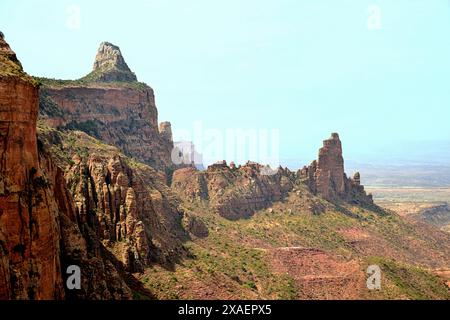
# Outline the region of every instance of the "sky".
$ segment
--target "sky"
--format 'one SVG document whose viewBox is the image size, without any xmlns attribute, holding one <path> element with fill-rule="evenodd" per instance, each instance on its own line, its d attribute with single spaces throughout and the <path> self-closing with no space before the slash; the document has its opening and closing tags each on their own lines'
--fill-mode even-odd
<svg viewBox="0 0 450 320">
<path fill-rule="evenodd" d="M 279 130 L 279 154 L 282 162 L 294 166 L 316 158 L 318 149 L 331 132 L 339 132 L 344 145 L 345 158 L 351 161 L 380 162 L 395 158 L 404 161 L 425 161 L 448 162 L 450 158 L 450 0 L 444 0 L 325 0 L 146 0 L 120 1 L 0 0 L 0 28 L 29 74 L 64 79 L 76 79 L 90 72 L 100 42 L 108 41 L 120 46 L 127 63 L 141 81 L 150 85 L 155 91 L 160 121 L 171 121 L 174 132 L 191 131 L 200 122 L 205 129 L 228 130 L 246 129 L 261 132 Z"/>
</svg>

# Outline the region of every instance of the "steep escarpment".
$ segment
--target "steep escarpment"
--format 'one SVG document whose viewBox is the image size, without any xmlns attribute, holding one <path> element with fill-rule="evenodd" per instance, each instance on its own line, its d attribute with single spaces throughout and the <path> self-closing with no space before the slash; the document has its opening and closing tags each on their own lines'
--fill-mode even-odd
<svg viewBox="0 0 450 320">
<path fill-rule="evenodd" d="M 76 212 L 76 206 L 68 189 L 61 169 L 54 163 L 52 155 L 45 152 L 36 137 L 36 126 L 38 114 L 38 88 L 36 82 L 24 73 L 16 57 L 2 37 L 0 41 L 0 62 L 1 66 L 0 83 L 0 156 L 1 160 L 0 179 L 0 299 L 58 299 L 69 298 L 92 299 L 132 299 L 131 279 L 117 259 L 109 253 L 94 232 L 82 224 Z M 70 290 L 64 285 L 67 276 L 66 272 L 67 266 L 78 266 L 82 274 L 81 280 L 82 290 Z"/>
<path fill-rule="evenodd" d="M 60 132 L 41 124 L 39 128 L 39 138 L 45 150 L 54 157 L 59 167 L 64 168 L 64 176 L 74 202 L 74 212 L 80 225 L 88 227 L 96 236 L 116 257 L 124 266 L 126 270 L 133 272 L 139 271 L 152 262 L 170 266 L 186 254 L 181 241 L 187 236 L 181 227 L 181 221 L 185 213 L 178 207 L 179 201 L 173 195 L 165 183 L 165 175 L 151 167 L 126 157 L 117 148 L 104 144 L 80 131 Z"/>
<path fill-rule="evenodd" d="M 58 207 L 58 213 L 60 245 L 60 257 L 63 281 L 67 276 L 65 272 L 69 266 L 76 266 L 80 268 L 81 274 L 81 288 L 77 290 L 70 290 L 65 286 L 65 299 L 115 300 L 130 299 L 134 296 L 132 289 L 135 282 L 119 260 L 111 254 L 95 231 L 88 225 L 82 222 L 78 213 L 72 196 L 68 188 L 63 172 L 53 159 L 53 156 L 44 149 L 41 143 L 39 143 L 39 159 L 42 169 L 53 192 L 53 197 Z"/>
<path fill-rule="evenodd" d="M 0 299 L 58 299 L 64 296 L 61 276 L 58 215 L 58 208 L 47 180 L 41 169 L 38 157 L 36 134 L 36 123 L 38 112 L 38 89 L 36 83 L 24 72 L 14 53 L 1 35 L 0 40 Z"/>
<path fill-rule="evenodd" d="M 168 141 L 166 133 L 160 134 L 158 126 L 158 116 L 153 89 L 142 83 L 137 82 L 136 78 L 127 65 L 118 47 L 108 43 L 101 43 L 94 65 L 94 70 L 83 79 L 71 81 L 55 80 L 39 78 L 38 80 L 42 83 L 40 103 L 40 118 L 46 121 L 48 125 L 60 130 L 80 130 L 108 144 L 116 146 L 126 155 L 134 158 L 164 172 L 173 167 L 171 156 L 174 141 Z M 167 123 L 162 126 L 167 128 Z"/>
</svg>

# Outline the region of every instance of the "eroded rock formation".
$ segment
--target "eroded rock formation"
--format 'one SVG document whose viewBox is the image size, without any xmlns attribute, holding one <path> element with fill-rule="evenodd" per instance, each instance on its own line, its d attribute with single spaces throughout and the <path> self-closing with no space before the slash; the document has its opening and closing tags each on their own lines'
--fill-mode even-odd
<svg viewBox="0 0 450 320">
<path fill-rule="evenodd" d="M 50 154 L 59 155 L 57 160 L 59 167 L 65 168 L 64 176 L 73 198 L 75 214 L 80 225 L 87 226 L 130 272 L 142 271 L 152 260 L 162 264 L 172 264 L 185 254 L 181 240 L 185 235 L 180 225 L 184 213 L 178 209 L 178 202 L 166 184 L 164 174 L 147 165 L 132 160 L 124 156 L 117 148 L 103 144 L 82 132 L 71 132 L 65 133 L 42 127 L 39 136 L 44 147 Z"/>
<path fill-rule="evenodd" d="M 333 133 L 331 137 L 323 142 L 323 146 L 319 151 L 318 161 L 313 161 L 310 166 L 304 168 L 298 172 L 299 179 L 306 183 L 312 193 L 320 195 L 326 199 L 332 201 L 339 200 L 343 200 L 351 202 L 372 204 L 373 200 L 371 195 L 367 195 L 361 183 L 360 173 L 356 173 L 353 178 L 348 178 L 344 171 L 344 161 L 341 141 L 337 133 Z"/>
<path fill-rule="evenodd" d="M 342 146 L 339 136 L 335 132 L 330 139 L 324 141 L 324 146 L 319 152 L 319 159 L 296 173 L 292 172 L 287 169 L 279 168 L 275 174 L 267 174 L 267 168 L 259 164 L 250 162 L 243 166 L 238 167 L 232 162 L 229 167 L 225 161 L 209 166 L 206 171 L 199 171 L 193 166 L 176 170 L 173 175 L 171 188 L 185 200 L 192 203 L 206 201 L 223 217 L 233 220 L 251 216 L 254 212 L 268 207 L 273 203 L 281 200 L 303 182 L 307 185 L 311 193 L 318 195 L 332 202 L 341 201 L 351 202 L 357 204 L 374 204 L 371 195 L 367 195 L 361 183 L 360 173 L 356 173 L 353 179 L 349 179 L 344 172 L 344 163 L 342 151 Z M 322 208 L 311 208 L 311 212 L 322 212 Z M 301 196 L 301 191 L 297 190 L 296 195 Z"/>
<path fill-rule="evenodd" d="M 158 127 L 158 116 L 153 89 L 144 84 L 135 82 L 136 78 L 130 78 L 132 74 L 117 47 L 104 42 L 100 47 L 94 66 L 94 71 L 85 78 L 75 81 L 61 81 L 41 79 L 42 83 L 40 105 L 40 117 L 55 128 L 65 130 L 79 130 L 118 148 L 127 155 L 152 166 L 158 170 L 165 171 L 173 166 L 171 159 L 171 154 L 173 147 L 173 142 L 169 136 L 170 123 L 163 123 L 161 134 Z"/>
<path fill-rule="evenodd" d="M 120 48 L 108 42 L 104 42 L 100 45 L 93 67 L 93 71 L 89 76 L 92 80 L 108 82 L 124 81 L 129 82 L 137 81 L 136 75 L 131 71 L 121 53 Z"/>
<path fill-rule="evenodd" d="M 24 72 L 14 53 L 1 35 L 0 40 L 0 299 L 58 299 L 64 296 L 61 276 L 58 215 L 58 208 L 51 189 L 41 169 L 38 157 L 36 134 L 36 125 L 38 110 L 38 89 L 36 83 Z"/>
<path fill-rule="evenodd" d="M 155 249 L 152 255 L 148 253 L 150 245 L 145 242 L 147 233 L 153 229 L 139 221 L 139 214 L 142 209 L 140 192 L 147 192 L 132 187 L 139 183 L 125 182 L 125 190 L 121 189 L 122 184 L 116 183 L 113 188 L 120 189 L 119 194 L 112 193 L 113 202 L 118 198 L 117 203 L 124 207 L 119 213 L 125 213 L 126 239 L 122 239 L 128 256 L 123 259 L 108 243 L 110 237 L 115 237 L 117 233 L 108 234 L 105 230 L 110 225 L 101 223 L 105 217 L 104 212 L 93 217 L 94 210 L 80 210 L 85 206 L 94 209 L 102 210 L 101 204 L 109 203 L 101 196 L 101 191 L 105 189 L 99 177 L 102 168 L 95 154 L 65 167 L 60 159 L 71 155 L 67 152 L 53 153 L 43 141 L 36 138 L 36 125 L 38 113 L 38 88 L 36 82 L 24 73 L 15 55 L 1 36 L 0 43 L 0 234 L 0 299 L 61 299 L 66 298 L 89 299 L 132 299 L 131 285 L 135 286 L 132 290 L 141 290 L 127 271 L 132 270 L 140 260 L 135 258 L 148 255 L 147 260 L 159 254 Z M 65 283 L 67 266 L 80 266 L 82 286 L 80 290 L 67 290 Z M 80 175 L 77 183 L 71 183 L 72 190 L 68 190 L 65 175 L 77 170 Z M 166 209 L 164 200 L 151 202 L 156 214 L 164 215 Z M 106 181 L 119 180 L 115 162 L 107 162 L 112 168 L 111 180 L 105 176 Z M 61 136 L 49 134 L 52 146 L 62 144 Z M 157 242 L 165 244 L 158 236 L 152 236 L 153 246 Z M 61 168 L 72 167 L 76 168 L 65 172 Z M 81 150 L 81 144 L 75 144 L 77 151 Z M 134 181 L 138 181 L 138 175 L 133 175 Z M 157 225 L 161 228 L 167 228 L 162 224 Z M 119 227 L 118 234 L 124 234 Z M 127 168 L 120 167 L 127 173 Z M 154 217 L 159 222 L 161 217 Z"/>
<path fill-rule="evenodd" d="M 47 178 L 58 207 L 59 234 L 61 250 L 59 254 L 61 262 L 62 278 L 66 280 L 66 271 L 68 266 L 78 266 L 81 271 L 81 290 L 65 290 L 65 299 L 116 300 L 131 299 L 130 278 L 122 264 L 104 245 L 95 230 L 87 224 L 83 223 L 71 194 L 67 187 L 63 172 L 54 162 L 51 155 L 41 146 L 39 150 L 39 156 L 41 167 Z"/>
<path fill-rule="evenodd" d="M 280 200 L 292 189 L 295 182 L 295 175 L 287 170 L 280 168 L 276 174 L 272 175 L 267 175 L 263 174 L 264 166 L 250 162 L 243 166 L 237 167 L 234 165 L 229 167 L 226 162 L 210 165 L 206 171 L 199 171 L 193 167 L 181 169 L 174 172 L 172 183 L 172 188 L 185 199 L 192 202 L 205 200 L 209 202 L 221 216 L 233 220 L 251 216 L 256 211 L 268 207 L 272 203 Z"/>
</svg>

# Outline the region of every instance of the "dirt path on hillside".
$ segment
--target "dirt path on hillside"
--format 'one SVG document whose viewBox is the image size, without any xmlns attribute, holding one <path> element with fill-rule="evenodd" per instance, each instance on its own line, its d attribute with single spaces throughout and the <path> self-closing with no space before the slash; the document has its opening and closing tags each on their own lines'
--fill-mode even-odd
<svg viewBox="0 0 450 320">
<path fill-rule="evenodd" d="M 298 299 L 361 299 L 366 289 L 365 276 L 359 263 L 356 259 L 348 261 L 342 258 L 333 256 L 321 250 L 315 249 L 296 247 L 288 247 L 286 248 L 277 248 L 268 250 L 270 261 L 274 271 L 278 273 L 287 274 L 294 279 L 297 288 L 299 293 Z"/>
</svg>

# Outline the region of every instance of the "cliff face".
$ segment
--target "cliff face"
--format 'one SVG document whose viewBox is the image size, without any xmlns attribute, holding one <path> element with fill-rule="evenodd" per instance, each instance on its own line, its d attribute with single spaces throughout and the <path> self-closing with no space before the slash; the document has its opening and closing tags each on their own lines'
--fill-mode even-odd
<svg viewBox="0 0 450 320">
<path fill-rule="evenodd" d="M 127 271 L 134 272 L 141 271 L 152 261 L 167 265 L 173 264 L 181 257 L 186 254 L 181 241 L 186 236 L 181 226 L 183 211 L 178 208 L 178 202 L 166 185 L 164 174 L 147 165 L 132 160 L 123 155 L 117 148 L 104 144 L 82 132 L 61 132 L 44 126 L 39 129 L 39 137 L 45 150 L 56 158 L 59 167 L 64 168 L 64 176 L 73 199 L 75 217 L 81 227 L 91 230 L 93 234 L 122 264 Z"/>
<path fill-rule="evenodd" d="M 269 207 L 272 202 L 279 201 L 293 188 L 295 180 L 295 176 L 287 170 L 279 169 L 275 175 L 264 175 L 263 172 L 264 167 L 255 163 L 249 163 L 245 166 L 237 167 L 232 164 L 229 167 L 225 162 L 213 165 L 203 172 L 199 172 L 194 168 L 186 168 L 175 171 L 172 180 L 172 187 L 181 197 L 190 201 L 208 201 L 222 217 L 233 220 L 248 217 L 258 210 Z"/>
<path fill-rule="evenodd" d="M 324 141 L 324 147 L 319 150 L 319 160 L 312 163 L 310 167 L 305 167 L 297 173 L 292 172 L 287 169 L 279 168 L 275 175 L 264 175 L 264 166 L 254 163 L 249 163 L 244 166 L 237 167 L 232 163 L 229 167 L 225 162 L 212 165 L 205 171 L 201 172 L 192 167 L 176 170 L 173 175 L 171 187 L 185 200 L 189 202 L 206 201 L 223 217 L 234 220 L 251 216 L 254 212 L 268 207 L 273 203 L 283 199 L 300 184 L 306 184 L 310 192 L 320 196 L 332 202 L 340 201 L 351 202 L 357 204 L 373 204 L 372 196 L 366 194 L 363 187 L 360 183 L 360 176 L 358 172 L 353 179 L 349 179 L 344 172 L 344 163 L 341 143 L 338 134 L 333 134 L 331 138 Z M 313 212 L 321 212 L 314 208 Z"/>
<path fill-rule="evenodd" d="M 158 114 L 153 90 L 145 84 L 137 83 L 134 75 L 129 69 L 117 47 L 108 43 L 102 43 L 96 58 L 93 72 L 84 78 L 76 81 L 61 81 L 41 79 L 44 85 L 41 90 L 40 115 L 49 125 L 57 129 L 80 130 L 103 141 L 108 144 L 116 146 L 124 153 L 159 170 L 164 171 L 172 167 L 171 154 L 173 147 L 173 142 L 168 140 L 165 133 L 160 134 L 158 126 Z"/>
<path fill-rule="evenodd" d="M 15 55 L 1 37 L 0 42 L 0 198 L 0 299 L 61 299 L 65 298 L 90 299 L 132 299 L 131 284 L 136 291 L 141 289 L 134 284 L 123 263 L 108 250 L 95 229 L 85 222 L 67 186 L 63 172 L 53 159 L 56 155 L 50 154 L 41 141 L 36 139 L 36 125 L 38 113 L 38 89 L 35 81 L 25 74 Z M 65 286 L 66 270 L 69 265 L 75 265 L 81 268 L 82 290 L 68 290 Z"/>
<path fill-rule="evenodd" d="M 74 265 L 79 267 L 81 271 L 81 290 L 68 290 L 65 286 L 65 299 L 72 299 L 108 300 L 113 299 L 132 299 L 132 294 L 130 278 L 119 261 L 109 252 L 93 229 L 86 224 L 82 223 L 72 196 L 67 186 L 63 171 L 55 164 L 52 156 L 40 145 L 39 156 L 42 170 L 47 178 L 57 205 L 59 226 L 58 235 L 60 239 L 60 250 L 59 255 L 61 263 L 62 279 L 65 280 L 67 267 Z"/>
<path fill-rule="evenodd" d="M 36 125 L 38 110 L 38 88 L 32 79 L 25 74 L 15 55 L 1 36 L 0 41 L 0 299 L 58 299 L 64 296 L 61 276 L 58 215 L 58 208 L 51 188 L 41 169 L 37 152 Z"/>
<path fill-rule="evenodd" d="M 126 63 L 119 48 L 119 47 L 107 42 L 103 42 L 100 46 L 94 63 L 93 70 L 90 76 L 94 78 L 98 81 L 110 82 L 121 81 L 129 82 L 130 81 L 137 81 L 136 75 L 132 72 Z"/>
<path fill-rule="evenodd" d="M 329 201 L 342 200 L 352 202 L 359 204 L 373 204 L 373 200 L 371 195 L 367 195 L 361 183 L 360 173 L 356 173 L 353 179 L 347 177 L 344 171 L 344 164 L 342 148 L 342 144 L 338 134 L 334 132 L 331 137 L 323 142 L 323 146 L 319 151 L 318 161 L 314 161 L 310 166 L 304 168 L 298 172 L 299 178 L 307 184 L 312 193 L 320 195 Z"/>
</svg>

